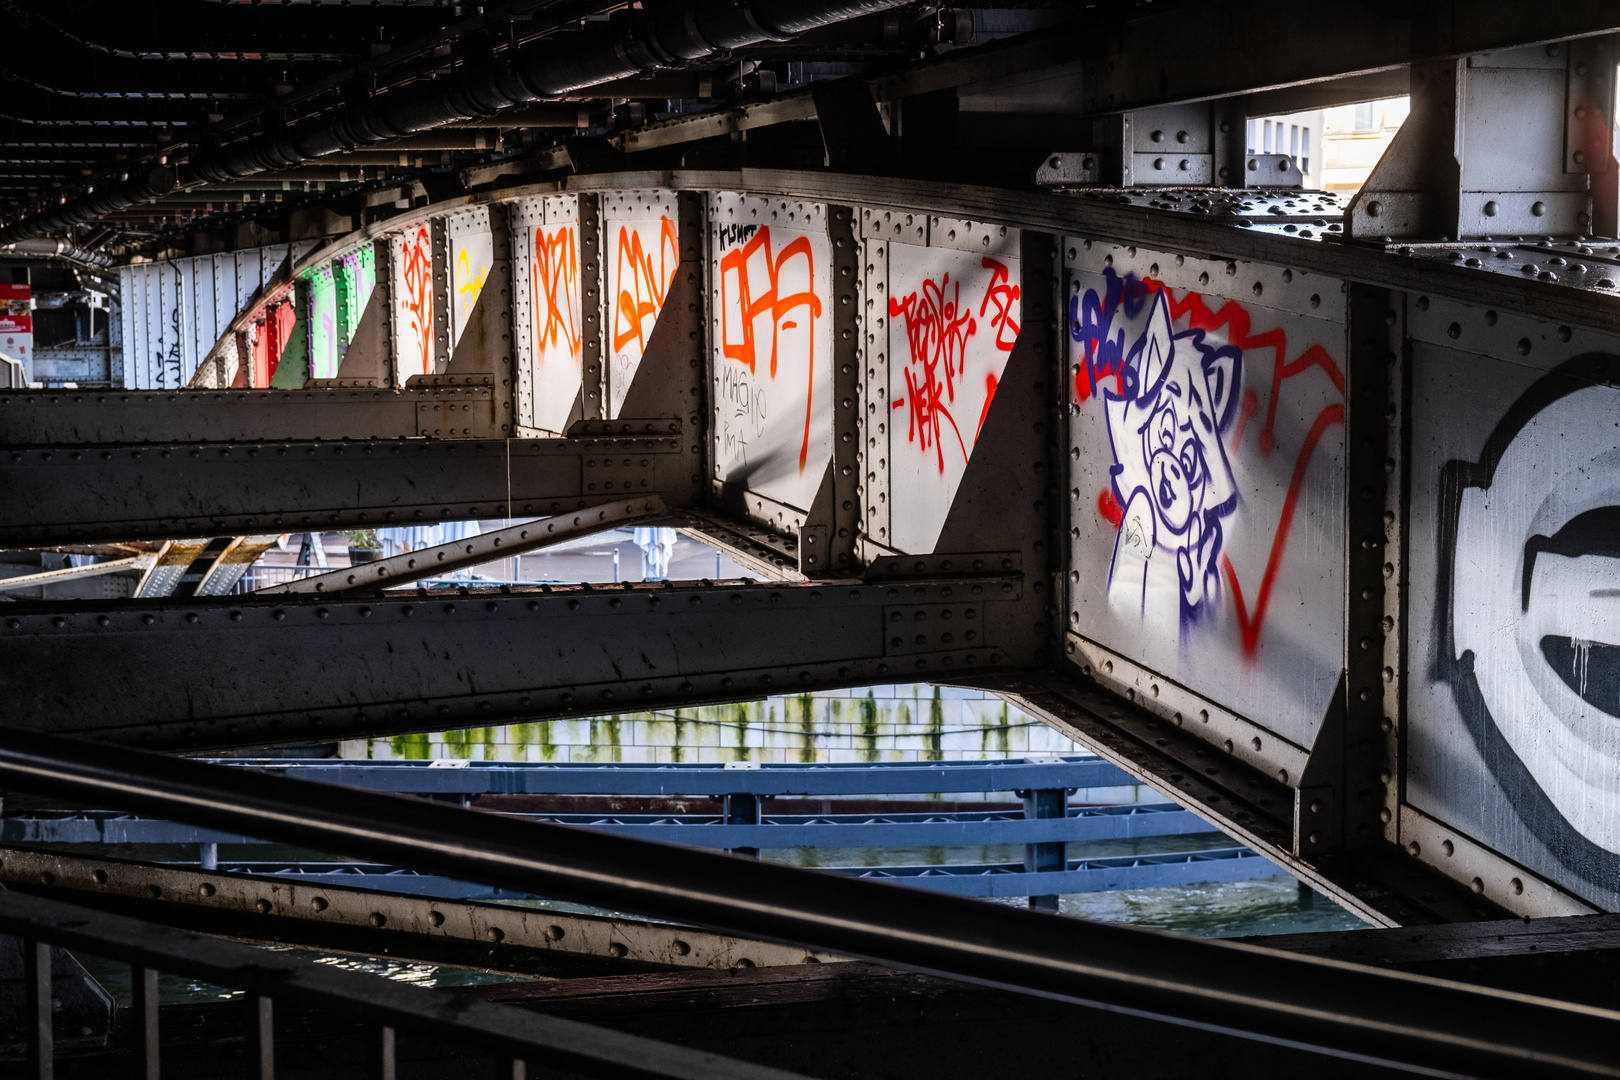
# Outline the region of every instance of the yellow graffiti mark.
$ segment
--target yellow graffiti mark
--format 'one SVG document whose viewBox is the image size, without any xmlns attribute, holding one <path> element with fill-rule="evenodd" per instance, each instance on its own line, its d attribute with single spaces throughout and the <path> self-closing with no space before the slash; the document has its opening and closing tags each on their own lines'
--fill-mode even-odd
<svg viewBox="0 0 1620 1080">
<path fill-rule="evenodd" d="M 469 319 L 487 277 L 487 267 L 478 267 L 476 274 L 472 270 L 468 248 L 460 248 L 457 255 L 457 271 L 458 291 L 461 319 L 464 324 Z"/>
</svg>

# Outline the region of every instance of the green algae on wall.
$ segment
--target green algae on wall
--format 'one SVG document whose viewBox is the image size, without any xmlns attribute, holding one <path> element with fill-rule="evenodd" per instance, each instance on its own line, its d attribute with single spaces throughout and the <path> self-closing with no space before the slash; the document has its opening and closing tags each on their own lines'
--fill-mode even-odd
<svg viewBox="0 0 1620 1080">
<path fill-rule="evenodd" d="M 870 762 L 879 761 L 878 744 L 878 707 L 872 690 L 868 689 L 866 696 L 858 702 L 861 720 L 859 736 L 867 742 L 862 748 L 862 760 Z"/>
<path fill-rule="evenodd" d="M 979 692 L 937 688 L 929 684 L 908 684 L 844 692 L 797 694 L 747 702 L 465 729 L 445 733 L 345 742 L 344 755 L 420 759 L 609 762 L 791 762 L 941 760 L 963 757 L 1003 757 L 1030 752 L 1073 753 L 1073 743 L 1014 708 Z"/>
<path fill-rule="evenodd" d="M 481 745 L 484 750 L 483 759 L 492 761 L 497 755 L 497 727 L 478 727 L 444 732 L 441 740 L 452 757 L 470 761 L 473 757 L 473 747 Z"/>
<path fill-rule="evenodd" d="M 808 692 L 797 696 L 799 712 L 799 730 L 801 738 L 800 763 L 814 763 L 817 759 L 815 740 L 815 725 L 814 696 Z"/>
<path fill-rule="evenodd" d="M 551 723 L 542 721 L 509 725 L 507 729 L 507 738 L 512 747 L 511 756 L 514 761 L 530 761 L 529 749 L 532 745 L 538 749 L 540 761 L 554 761 L 556 756 L 556 748 L 551 736 Z"/>
<path fill-rule="evenodd" d="M 747 736 L 749 727 L 748 704 L 739 704 L 732 707 L 735 711 L 735 726 L 736 742 L 735 761 L 750 761 L 750 749 Z"/>
<path fill-rule="evenodd" d="M 940 688 L 936 686 L 933 690 L 933 695 L 929 708 L 928 733 L 925 740 L 926 746 L 926 760 L 943 760 L 943 743 L 944 721 L 943 703 L 941 699 Z"/>
<path fill-rule="evenodd" d="M 405 735 L 395 736 L 387 740 L 395 757 L 410 760 L 427 760 L 433 757 L 430 736 L 426 733 L 415 733 Z"/>
<path fill-rule="evenodd" d="M 623 760 L 621 714 L 613 714 L 603 717 L 594 717 L 589 719 L 589 747 L 575 749 L 576 758 L 584 751 L 584 760 L 595 762 L 619 762 Z"/>
</svg>

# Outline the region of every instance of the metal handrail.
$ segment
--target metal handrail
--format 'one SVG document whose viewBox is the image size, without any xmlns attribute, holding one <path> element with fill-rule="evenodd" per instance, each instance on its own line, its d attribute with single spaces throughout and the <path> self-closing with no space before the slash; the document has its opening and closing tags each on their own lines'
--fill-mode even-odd
<svg viewBox="0 0 1620 1080">
<path fill-rule="evenodd" d="M 217 759 L 211 763 L 280 773 L 290 778 L 394 792 L 464 794 L 503 794 L 716 795 L 744 793 L 763 796 L 888 794 L 1101 788 L 1133 786 L 1138 782 L 1111 763 L 1092 755 L 1060 758 L 977 761 L 921 761 L 858 763 L 760 763 L 756 765 L 692 764 L 454 762 L 375 760 L 337 761 L 329 759 Z"/>
<path fill-rule="evenodd" d="M 728 823 L 723 815 L 561 813 L 501 814 L 518 820 L 584 826 L 610 833 L 710 848 L 891 848 L 937 846 L 967 846 L 1088 841 L 1181 835 L 1216 831 L 1206 822 L 1176 804 L 1126 804 L 1115 806 L 1072 808 L 1065 818 L 1029 818 L 1016 811 L 941 813 L 790 815 L 762 814 L 759 824 Z M 6 814 L 0 821 L 0 843 L 237 844 L 250 845 L 268 842 L 260 838 L 199 828 L 181 823 L 103 811 L 56 814 L 37 812 Z"/>
<path fill-rule="evenodd" d="M 146 1078 L 158 1077 L 160 1035 L 155 976 L 160 970 L 247 992 L 250 998 L 248 1076 L 268 1080 L 274 1077 L 274 1002 L 293 1002 L 335 1010 L 372 1026 L 372 1077 L 395 1080 L 396 1029 L 468 1045 L 503 1062 L 503 1076 L 522 1080 L 528 1060 L 594 1077 L 704 1080 L 802 1080 L 798 1074 L 570 1020 L 402 984 L 386 979 L 37 896 L 0 891 L 0 931 L 23 938 L 29 1076 L 49 1080 L 54 1071 L 51 945 L 60 946 L 131 964 L 136 1003 L 139 1054 Z"/>
<path fill-rule="evenodd" d="M 0 733 L 0 784 L 255 834 L 315 849 L 339 850 L 416 869 L 770 940 L 793 942 L 842 954 L 1366 1061 L 1483 1077 L 1620 1077 L 1620 1012 L 1226 942 L 1068 918 L 566 826 L 513 821 L 423 801 L 268 776 L 104 745 L 5 730 Z"/>
</svg>

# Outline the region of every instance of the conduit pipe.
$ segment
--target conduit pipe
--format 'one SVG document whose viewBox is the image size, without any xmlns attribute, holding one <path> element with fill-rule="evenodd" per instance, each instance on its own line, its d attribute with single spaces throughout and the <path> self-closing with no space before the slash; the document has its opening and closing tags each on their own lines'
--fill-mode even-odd
<svg viewBox="0 0 1620 1080">
<path fill-rule="evenodd" d="M 869 881 L 566 825 L 537 823 L 383 794 L 267 775 L 108 745 L 0 728 L 0 788 L 24 790 L 416 869 L 450 877 L 903 966 L 979 983 L 1442 1076 L 1570 1078 L 1620 1077 L 1620 1012 L 1256 947 L 1038 913 L 917 888 Z"/>
<path fill-rule="evenodd" d="M 110 268 L 113 264 L 110 257 L 102 253 L 89 250 L 65 240 L 49 239 L 24 239 L 0 245 L 0 255 L 9 255 L 46 258 L 57 258 L 67 262 L 93 268 Z"/>
<path fill-rule="evenodd" d="M 101 188 L 83 197 L 29 216 L 0 229 L 0 244 L 41 238 L 114 212 L 148 203 L 171 192 L 177 183 L 175 171 L 165 166 L 156 166 L 134 174 L 124 181 Z"/>
<path fill-rule="evenodd" d="M 902 0 L 670 0 L 649 9 L 622 11 L 606 22 L 590 24 L 583 30 L 547 37 L 481 64 L 464 62 L 450 73 L 341 108 L 334 115 L 315 118 L 193 160 L 192 169 L 205 180 L 222 182 L 292 165 L 340 151 L 406 137 L 452 123 L 474 120 L 520 104 L 559 97 L 574 91 L 707 58 L 719 52 L 767 42 L 786 41 L 811 30 L 904 5 Z"/>
<path fill-rule="evenodd" d="M 203 181 L 219 183 L 294 166 L 314 158 L 410 136 L 450 124 L 486 118 L 504 109 L 641 74 L 674 68 L 726 51 L 767 42 L 784 42 L 814 29 L 904 6 L 910 0 L 666 0 L 655 7 L 622 11 L 606 22 L 589 24 L 583 30 L 547 37 L 481 63 L 463 62 L 449 73 L 343 106 L 333 114 L 313 118 L 192 158 L 191 171 Z M 101 193 L 0 228 L 0 242 L 35 237 L 164 195 L 175 186 L 171 172 L 166 187 L 130 188 L 128 201 L 114 203 Z M 121 199 L 128 183 L 116 189 Z"/>
</svg>

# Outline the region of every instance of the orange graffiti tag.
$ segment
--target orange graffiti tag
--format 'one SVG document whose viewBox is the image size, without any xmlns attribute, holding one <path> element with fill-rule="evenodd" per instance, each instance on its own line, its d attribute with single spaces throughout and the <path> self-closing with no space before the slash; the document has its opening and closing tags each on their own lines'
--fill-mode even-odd
<svg viewBox="0 0 1620 1080">
<path fill-rule="evenodd" d="M 758 374 L 760 342 L 755 337 L 755 319 L 769 313 L 771 320 L 768 375 L 774 380 L 778 367 L 779 331 L 798 327 L 796 321 L 784 321 L 784 317 L 801 307 L 805 311 L 807 323 L 806 383 L 807 389 L 804 429 L 799 462 L 800 472 L 806 466 L 814 392 L 814 320 L 822 314 L 822 300 L 814 294 L 814 259 L 809 239 L 802 236 L 790 242 L 773 256 L 769 226 L 761 226 L 748 242 L 721 257 L 721 301 L 723 310 L 732 311 L 726 292 L 734 274 L 740 320 L 741 342 L 730 340 L 730 318 L 722 319 L 722 355 L 746 366 L 751 373 Z M 802 259 L 806 290 L 783 295 L 777 287 L 784 268 L 793 259 Z M 765 281 L 755 281 L 750 261 L 754 254 L 761 252 Z"/>
<path fill-rule="evenodd" d="M 565 225 L 548 234 L 542 229 L 536 228 L 533 267 L 535 303 L 545 314 L 538 336 L 538 345 L 543 358 L 544 351 L 562 345 L 570 356 L 578 356 L 581 348 L 579 276 L 574 225 Z"/>
<path fill-rule="evenodd" d="M 427 374 L 429 349 L 431 342 L 433 311 L 431 291 L 431 243 L 427 226 L 419 226 L 415 237 L 407 236 L 404 242 L 402 272 L 406 295 L 402 305 L 411 318 L 411 328 L 417 339 L 418 351 L 423 367 L 422 374 Z"/>
<path fill-rule="evenodd" d="M 660 311 L 679 262 L 679 251 L 675 227 L 668 216 L 660 218 L 660 232 L 656 254 L 659 263 L 655 271 L 653 259 L 655 253 L 643 250 L 639 231 L 621 225 L 618 238 L 616 267 L 619 290 L 614 319 L 613 341 L 615 351 L 623 349 L 630 340 L 636 340 L 640 349 L 645 350 L 644 320 Z M 625 272 L 628 263 L 628 279 Z"/>
</svg>

